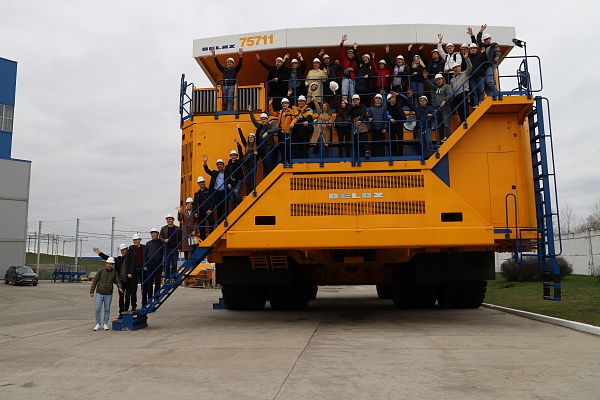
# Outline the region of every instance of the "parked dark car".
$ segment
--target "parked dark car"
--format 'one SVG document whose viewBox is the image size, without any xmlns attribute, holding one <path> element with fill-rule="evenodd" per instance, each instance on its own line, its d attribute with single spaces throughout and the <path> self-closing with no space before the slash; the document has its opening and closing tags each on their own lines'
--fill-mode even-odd
<svg viewBox="0 0 600 400">
<path fill-rule="evenodd" d="M 11 283 L 15 285 L 27 284 L 31 284 L 36 287 L 38 283 L 38 275 L 33 271 L 31 267 L 27 266 L 11 266 L 6 272 L 4 280 L 6 285 L 7 284 Z"/>
</svg>

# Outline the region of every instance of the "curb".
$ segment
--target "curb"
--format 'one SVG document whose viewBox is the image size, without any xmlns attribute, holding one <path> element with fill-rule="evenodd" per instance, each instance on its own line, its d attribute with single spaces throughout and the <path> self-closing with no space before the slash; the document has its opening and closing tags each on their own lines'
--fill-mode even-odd
<svg viewBox="0 0 600 400">
<path fill-rule="evenodd" d="M 482 303 L 482 308 L 483 307 L 504 312 L 527 318 L 542 322 L 560 326 L 594 335 L 600 336 L 600 327 L 583 323 L 563 319 L 530 312 L 495 305 L 486 303 Z"/>
</svg>

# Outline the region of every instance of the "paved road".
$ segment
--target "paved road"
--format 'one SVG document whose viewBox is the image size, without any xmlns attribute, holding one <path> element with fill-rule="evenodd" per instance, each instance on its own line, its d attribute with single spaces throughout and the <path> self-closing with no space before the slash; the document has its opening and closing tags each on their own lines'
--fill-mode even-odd
<svg viewBox="0 0 600 400">
<path fill-rule="evenodd" d="M 37 287 L 0 286 L 0 396 L 1 400 L 20 399 L 379 399 L 598 399 L 600 391 L 600 338 L 590 335 L 486 309 L 454 310 L 397 311 L 388 301 L 377 300 L 373 287 L 322 287 L 316 302 L 306 312 L 246 312 L 212 311 L 211 304 L 219 297 L 219 290 L 179 289 L 158 313 L 150 318 L 148 329 L 134 332 L 93 332 L 93 301 L 87 294 L 88 284 L 42 284 Z"/>
</svg>

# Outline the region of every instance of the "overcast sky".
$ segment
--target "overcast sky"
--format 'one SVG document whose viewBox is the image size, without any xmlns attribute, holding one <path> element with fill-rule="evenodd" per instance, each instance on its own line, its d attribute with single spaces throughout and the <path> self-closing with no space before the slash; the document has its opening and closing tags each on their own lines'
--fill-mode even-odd
<svg viewBox="0 0 600 400">
<path fill-rule="evenodd" d="M 74 218 L 82 217 L 85 231 L 110 233 L 110 216 L 117 216 L 117 229 L 146 231 L 151 227 L 164 225 L 164 216 L 178 204 L 180 167 L 179 84 L 181 72 L 198 86 L 207 86 L 208 81 L 192 57 L 192 40 L 199 38 L 274 29 L 314 26 L 426 23 L 470 25 L 476 28 L 479 24 L 515 26 L 518 37 L 527 41 L 529 53 L 542 57 L 544 77 L 544 95 L 550 98 L 561 205 L 570 204 L 582 218 L 600 196 L 598 121 L 591 118 L 600 108 L 600 80 L 596 76 L 600 60 L 597 49 L 599 2 L 579 2 L 509 1 L 436 2 L 360 1 L 329 2 L 305 0 L 300 3 L 229 1 L 189 1 L 167 2 L 143 1 L 0 1 L 0 57 L 18 61 L 17 90 L 13 142 L 13 158 L 33 160 L 29 221 L 52 220 L 44 225 L 51 233 L 74 234 Z M 106 240 L 98 244 L 105 248 L 110 246 Z M 83 253 L 89 254 L 90 242 Z"/>
</svg>

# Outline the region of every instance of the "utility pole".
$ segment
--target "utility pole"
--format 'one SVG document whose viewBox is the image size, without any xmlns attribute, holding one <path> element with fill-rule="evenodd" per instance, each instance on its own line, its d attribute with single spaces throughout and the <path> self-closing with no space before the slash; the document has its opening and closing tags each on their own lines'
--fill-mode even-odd
<svg viewBox="0 0 600 400">
<path fill-rule="evenodd" d="M 63 243 L 62 254 L 63 258 L 65 254 L 65 247 L 66 239 L 63 239 Z"/>
<path fill-rule="evenodd" d="M 111 236 L 111 242 L 110 253 L 111 257 L 114 257 L 114 245 L 115 227 L 115 217 L 112 217 L 112 221 Z"/>
<path fill-rule="evenodd" d="M 78 265 L 78 260 L 79 240 L 79 230 L 80 222 L 79 218 L 77 218 L 76 223 L 76 227 L 75 246 L 75 255 L 74 259 L 75 267 L 76 272 L 79 272 Z"/>
<path fill-rule="evenodd" d="M 40 255 L 41 237 L 42 225 L 42 221 L 39 221 L 37 237 L 37 253 L 36 266 L 36 270 L 38 275 L 38 279 L 41 279 L 40 268 Z"/>
</svg>

